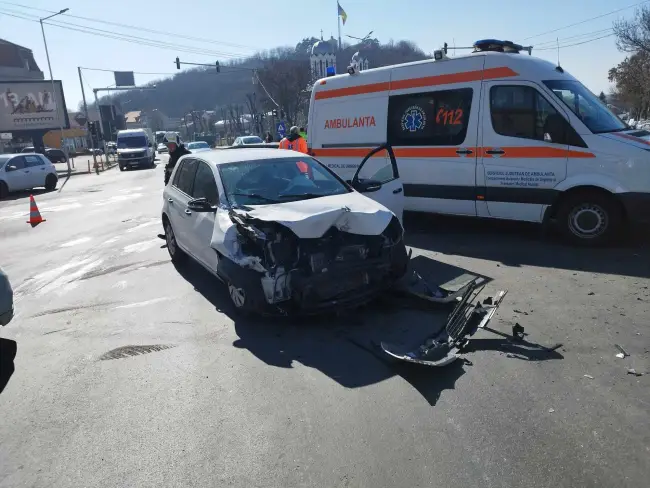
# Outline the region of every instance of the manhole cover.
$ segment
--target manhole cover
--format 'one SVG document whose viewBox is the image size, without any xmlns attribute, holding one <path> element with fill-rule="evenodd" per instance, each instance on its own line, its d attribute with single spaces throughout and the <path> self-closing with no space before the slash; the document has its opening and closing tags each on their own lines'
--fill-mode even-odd
<svg viewBox="0 0 650 488">
<path fill-rule="evenodd" d="M 132 345 L 120 347 L 107 352 L 100 357 L 99 360 L 106 360 L 119 359 L 156 352 L 175 347 L 175 345 L 170 345 L 161 344 L 157 345 Z"/>
</svg>

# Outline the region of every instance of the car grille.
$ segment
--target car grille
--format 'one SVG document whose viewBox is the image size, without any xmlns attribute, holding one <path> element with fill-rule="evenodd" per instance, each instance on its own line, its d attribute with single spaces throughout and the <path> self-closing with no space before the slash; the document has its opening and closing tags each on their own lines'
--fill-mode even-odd
<svg viewBox="0 0 650 488">
<path fill-rule="evenodd" d="M 144 157 L 145 153 L 143 152 L 134 152 L 136 153 L 121 154 L 121 159 L 129 160 L 132 159 L 136 159 Z"/>
</svg>

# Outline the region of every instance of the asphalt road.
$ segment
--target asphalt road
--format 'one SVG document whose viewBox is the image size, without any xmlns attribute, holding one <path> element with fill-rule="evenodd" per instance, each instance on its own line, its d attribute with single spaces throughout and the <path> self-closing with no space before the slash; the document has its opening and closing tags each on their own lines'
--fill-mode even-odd
<svg viewBox="0 0 650 488">
<path fill-rule="evenodd" d="M 441 316 L 382 301 L 353 314 L 317 320 L 257 321 L 234 317 L 221 285 L 195 264 L 174 268 L 159 235 L 163 172 L 157 169 L 71 177 L 53 193 L 34 192 L 45 222 L 34 229 L 27 225 L 28 194 L 0 201 L 0 262 L 15 286 L 17 317 L 0 332 L 0 487 L 90 486 L 383 487 L 405 486 L 558 487 L 645 487 L 650 473 L 650 289 L 650 247 L 646 241 L 625 248 L 591 251 L 573 249 L 539 237 L 535 227 L 432 217 L 407 217 L 408 240 L 418 261 L 431 257 L 431 271 L 442 278 L 468 270 L 492 279 L 487 291 L 510 290 L 491 327 L 508 335 L 515 322 L 526 327 L 528 345 L 515 345 L 497 334 L 481 331 L 471 345 L 467 360 L 441 369 L 394 363 L 376 350 L 377 341 L 415 342 L 440 324 Z M 564 344 L 553 353 L 530 344 L 550 345 Z M 619 360 L 615 344 L 621 345 L 631 356 Z M 630 376 L 629 367 L 649 375 Z"/>
</svg>

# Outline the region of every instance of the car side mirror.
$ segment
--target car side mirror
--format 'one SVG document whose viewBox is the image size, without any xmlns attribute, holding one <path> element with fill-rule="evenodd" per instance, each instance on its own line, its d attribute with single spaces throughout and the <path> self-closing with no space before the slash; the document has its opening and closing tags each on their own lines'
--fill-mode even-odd
<svg viewBox="0 0 650 488">
<path fill-rule="evenodd" d="M 16 171 L 17 169 L 17 167 L 13 165 L 8 165 L 6 168 L 6 172 Z"/>
<path fill-rule="evenodd" d="M 206 198 L 202 197 L 202 198 L 193 199 L 188 202 L 188 209 L 197 212 L 216 212 L 216 208 L 211 205 Z"/>
<path fill-rule="evenodd" d="M 361 193 L 368 193 L 377 191 L 382 188 L 382 184 L 380 181 L 368 179 L 362 179 L 351 182 L 351 184 L 354 189 Z"/>
</svg>

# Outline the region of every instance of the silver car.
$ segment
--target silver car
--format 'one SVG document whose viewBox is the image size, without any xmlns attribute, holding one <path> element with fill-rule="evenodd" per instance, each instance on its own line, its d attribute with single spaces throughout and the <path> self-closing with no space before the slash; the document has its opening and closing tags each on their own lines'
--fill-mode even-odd
<svg viewBox="0 0 650 488">
<path fill-rule="evenodd" d="M 14 312 L 13 301 L 13 292 L 7 276 L 0 267 L 0 326 L 4 326 L 8 324 L 13 317 Z"/>
</svg>

